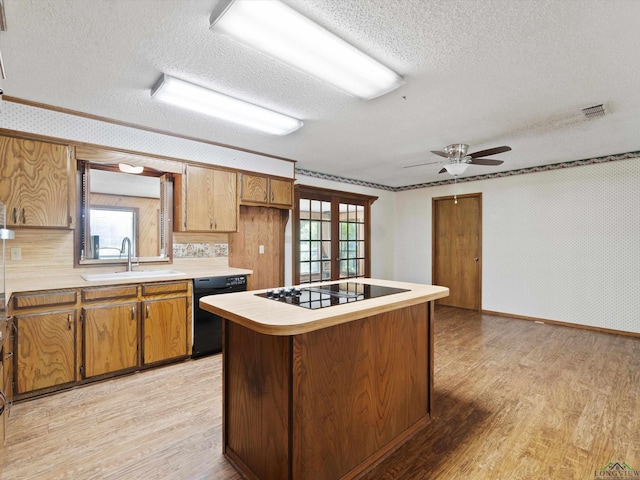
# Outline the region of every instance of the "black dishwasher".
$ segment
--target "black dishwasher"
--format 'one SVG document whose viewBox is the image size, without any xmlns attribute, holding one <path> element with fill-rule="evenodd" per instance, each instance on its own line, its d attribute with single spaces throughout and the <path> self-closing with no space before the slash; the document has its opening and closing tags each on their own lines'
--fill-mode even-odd
<svg viewBox="0 0 640 480">
<path fill-rule="evenodd" d="M 222 350 L 222 318 L 219 316 L 202 309 L 199 304 L 199 300 L 204 296 L 223 294 L 235 292 L 246 291 L 247 287 L 246 275 L 236 275 L 234 276 L 227 276 L 194 278 L 193 293 L 194 298 L 193 307 L 194 329 L 192 358 L 197 358 L 221 352 Z"/>
</svg>

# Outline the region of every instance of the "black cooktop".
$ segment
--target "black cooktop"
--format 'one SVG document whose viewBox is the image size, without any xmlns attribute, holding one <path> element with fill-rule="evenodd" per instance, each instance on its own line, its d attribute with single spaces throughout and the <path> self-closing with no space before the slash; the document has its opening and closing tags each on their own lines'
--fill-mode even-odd
<svg viewBox="0 0 640 480">
<path fill-rule="evenodd" d="M 316 309 L 328 307 L 409 291 L 410 290 L 383 286 L 351 282 L 345 282 L 341 283 L 311 287 L 292 287 L 275 289 L 271 289 L 264 293 L 254 294 L 258 296 L 310 309 Z"/>
</svg>

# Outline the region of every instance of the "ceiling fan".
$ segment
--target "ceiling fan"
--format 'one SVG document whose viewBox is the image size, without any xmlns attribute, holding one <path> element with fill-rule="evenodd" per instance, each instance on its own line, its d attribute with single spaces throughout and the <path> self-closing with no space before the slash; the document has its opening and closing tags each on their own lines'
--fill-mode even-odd
<svg viewBox="0 0 640 480">
<path fill-rule="evenodd" d="M 461 175 L 465 172 L 469 165 L 486 165 L 493 166 L 505 163 L 501 160 L 480 158 L 510 151 L 512 147 L 506 146 L 502 146 L 467 154 L 468 148 L 468 144 L 451 144 L 444 148 L 443 151 L 433 151 L 431 152 L 447 159 L 442 169 L 437 173 L 442 173 L 447 172 L 455 176 Z M 408 168 L 444 162 L 431 162 L 407 166 L 403 168 Z"/>
</svg>

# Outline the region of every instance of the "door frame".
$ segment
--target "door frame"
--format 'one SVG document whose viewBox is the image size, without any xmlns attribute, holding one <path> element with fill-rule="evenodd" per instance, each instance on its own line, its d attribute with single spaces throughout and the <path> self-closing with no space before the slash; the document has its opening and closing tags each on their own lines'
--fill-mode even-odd
<svg viewBox="0 0 640 480">
<path fill-rule="evenodd" d="M 478 301 L 478 306 L 477 311 L 482 311 L 482 251 L 483 253 L 482 244 L 482 221 L 483 213 L 482 192 L 436 197 L 432 197 L 432 252 L 431 261 L 432 273 L 431 271 L 432 284 L 435 280 L 436 256 L 436 202 L 444 200 L 455 200 L 463 198 L 477 197 L 479 202 L 479 212 L 477 225 L 478 231 L 478 247 L 479 253 L 477 265 L 478 287 L 477 291 Z"/>
</svg>

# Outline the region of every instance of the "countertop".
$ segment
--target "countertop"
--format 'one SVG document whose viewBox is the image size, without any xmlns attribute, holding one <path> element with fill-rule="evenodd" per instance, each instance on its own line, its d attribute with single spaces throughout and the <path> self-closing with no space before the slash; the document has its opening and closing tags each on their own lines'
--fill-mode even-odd
<svg viewBox="0 0 640 480">
<path fill-rule="evenodd" d="M 262 293 L 267 290 L 259 290 L 204 297 L 200 300 L 201 308 L 260 333 L 271 335 L 293 335 L 313 331 L 373 315 L 438 299 L 450 295 L 447 287 L 374 279 L 359 278 L 313 284 L 314 286 L 346 282 L 365 283 L 405 289 L 409 291 L 366 300 L 313 310 L 256 296 L 256 293 Z M 304 287 L 311 286 L 305 283 Z"/>
<path fill-rule="evenodd" d="M 198 263 L 185 263 L 142 265 L 132 270 L 172 270 L 180 272 L 184 275 L 177 275 L 131 278 L 121 278 L 113 280 L 88 281 L 83 278 L 83 274 L 121 272 L 127 269 L 121 265 L 114 265 L 97 269 L 84 268 L 80 269 L 71 269 L 49 273 L 44 271 L 32 276 L 20 278 L 8 278 L 6 288 L 6 298 L 10 298 L 13 293 L 70 288 L 94 287 L 98 286 L 139 283 L 150 283 L 162 281 L 179 280 L 207 277 L 237 275 L 251 275 L 253 270 L 216 265 L 208 265 L 204 262 Z"/>
</svg>

